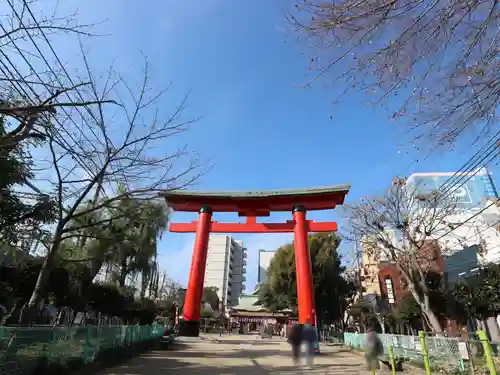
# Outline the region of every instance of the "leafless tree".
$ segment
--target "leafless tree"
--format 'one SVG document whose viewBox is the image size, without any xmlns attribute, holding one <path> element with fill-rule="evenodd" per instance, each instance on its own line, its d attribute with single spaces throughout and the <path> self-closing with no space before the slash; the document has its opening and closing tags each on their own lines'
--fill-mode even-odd
<svg viewBox="0 0 500 375">
<path fill-rule="evenodd" d="M 363 199 L 361 203 L 347 206 L 347 211 L 351 219 L 351 224 L 354 235 L 347 235 L 351 239 L 355 238 L 360 239 L 364 251 L 376 261 L 384 261 L 392 263 L 398 269 L 405 284 L 419 305 L 430 326 L 437 332 L 442 332 L 441 324 L 431 305 L 426 278 L 427 271 L 437 271 L 439 256 L 446 255 L 447 249 L 438 247 L 439 239 L 449 230 L 448 223 L 449 218 L 457 214 L 456 200 L 433 192 L 425 195 L 419 195 L 415 193 L 416 189 L 408 186 L 404 180 L 395 180 L 394 184 L 389 188 L 383 196 Z"/>
<path fill-rule="evenodd" d="M 309 83 L 322 79 L 339 91 L 336 95 L 336 101 L 351 91 L 366 93 L 372 103 L 385 105 L 393 119 L 407 122 L 414 138 L 437 145 L 450 145 L 458 138 L 468 133 L 477 139 L 496 129 L 500 99 L 500 63 L 498 57 L 500 46 L 499 28 L 500 20 L 500 6 L 498 0 L 434 0 L 430 1 L 410 0 L 343 0 L 334 2 L 321 0 L 296 0 L 295 10 L 289 13 L 291 23 L 316 47 L 311 69 L 312 78 Z"/>
<path fill-rule="evenodd" d="M 101 87 L 92 73 L 84 54 L 90 84 L 78 92 L 98 104 L 75 124 L 77 108 L 73 108 L 67 117 L 57 119 L 69 128 L 63 135 L 56 127 L 46 127 L 43 136 L 48 140 L 51 174 L 46 179 L 55 189 L 58 213 L 56 225 L 50 243 L 45 243 L 47 254 L 29 305 L 34 307 L 39 300 L 45 279 L 62 241 L 70 238 L 81 237 L 82 231 L 94 227 L 104 226 L 120 218 L 120 213 L 115 217 L 99 217 L 96 221 L 93 214 L 105 207 L 110 207 L 124 197 L 136 199 L 155 199 L 160 191 L 185 187 L 193 183 L 200 175 L 202 166 L 194 154 L 190 154 L 186 146 L 177 144 L 173 138 L 186 131 L 195 120 L 182 118 L 188 94 L 170 114 L 164 115 L 159 107 L 166 92 L 154 93 L 149 86 L 151 79 L 146 60 L 141 83 L 135 89 L 111 70 Z M 104 103 L 107 97 L 114 97 L 118 105 L 105 108 Z M 82 225 L 73 225 L 81 219 Z"/>
<path fill-rule="evenodd" d="M 44 262 L 28 306 L 30 311 L 40 301 L 47 276 L 64 241 L 74 238 L 82 241 L 98 232 L 89 229 L 103 227 L 121 217 L 117 202 L 125 197 L 134 200 L 157 198 L 159 191 L 185 187 L 195 182 L 203 171 L 201 163 L 178 136 L 187 131 L 196 119 L 183 117 L 188 97 L 188 93 L 173 107 L 167 98 L 168 90 L 153 91 L 148 61 L 145 57 L 143 69 L 131 83 L 111 67 L 106 70 L 92 64 L 84 46 L 93 25 L 80 25 L 76 15 L 58 15 L 54 13 L 47 17 L 34 10 L 38 1 L 18 0 L 6 0 L 12 14 L 1 16 L 0 31 L 0 113 L 12 119 L 7 134 L 0 139 L 0 147 L 34 138 L 42 139 L 44 147 L 36 152 L 36 178 L 29 186 L 38 193 L 46 193 L 55 197 L 57 213 L 51 236 L 42 238 L 40 242 L 46 248 Z M 80 61 L 73 57 L 71 71 L 54 50 L 54 38 L 62 34 L 69 38 L 64 41 L 81 47 Z M 102 215 L 103 212 L 114 212 L 118 216 Z M 112 206 L 114 210 L 101 210 Z"/>
</svg>

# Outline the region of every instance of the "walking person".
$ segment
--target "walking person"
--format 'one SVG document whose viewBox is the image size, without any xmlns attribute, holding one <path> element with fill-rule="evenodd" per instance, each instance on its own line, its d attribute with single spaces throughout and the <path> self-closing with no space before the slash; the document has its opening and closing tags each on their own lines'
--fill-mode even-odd
<svg viewBox="0 0 500 375">
<path fill-rule="evenodd" d="M 383 344 L 379 337 L 375 331 L 369 328 L 366 338 L 365 345 L 365 360 L 367 364 L 369 371 L 370 369 L 374 375 L 375 371 L 380 368 L 379 358 L 383 353 L 384 349 Z"/>
<path fill-rule="evenodd" d="M 299 365 L 300 359 L 300 351 L 302 339 L 302 326 L 298 324 L 293 324 L 288 331 L 288 341 L 290 344 L 292 348 L 292 357 L 294 365 Z"/>
<path fill-rule="evenodd" d="M 313 362 L 314 350 L 314 344 L 317 338 L 316 328 L 311 325 L 309 320 L 307 320 L 303 328 L 302 337 L 302 343 L 304 344 L 305 348 L 306 366 L 312 366 Z"/>
</svg>

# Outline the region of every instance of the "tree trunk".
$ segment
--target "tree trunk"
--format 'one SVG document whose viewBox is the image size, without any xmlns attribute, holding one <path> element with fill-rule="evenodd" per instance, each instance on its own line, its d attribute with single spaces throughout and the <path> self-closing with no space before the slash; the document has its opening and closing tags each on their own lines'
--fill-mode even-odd
<svg viewBox="0 0 500 375">
<path fill-rule="evenodd" d="M 422 307 L 422 311 L 425 315 L 427 318 L 429 323 L 436 334 L 442 333 L 443 331 L 441 324 L 438 318 L 434 312 L 429 308 L 431 307 L 423 306 Z"/>
<path fill-rule="evenodd" d="M 11 318 L 14 314 L 17 309 L 19 308 L 21 300 L 17 300 L 12 307 L 10 311 L 6 312 L 6 314 L 1 317 L 0 326 L 4 326 Z"/>
<path fill-rule="evenodd" d="M 127 260 L 123 260 L 121 266 L 120 273 L 119 277 L 117 281 L 118 281 L 119 286 L 123 288 L 125 285 L 126 279 L 128 272 Z"/>
<path fill-rule="evenodd" d="M 443 332 L 440 321 L 432 309 L 431 309 L 428 295 L 424 295 L 423 298 L 418 293 L 416 288 L 417 284 L 414 279 L 410 278 L 408 273 L 399 265 L 398 266 L 401 273 L 408 285 L 408 288 L 421 309 L 421 312 L 427 317 L 428 321 L 435 333 L 439 334 Z"/>
<path fill-rule="evenodd" d="M 51 247 L 48 252 L 47 256 L 45 258 L 41 268 L 34 288 L 27 307 L 32 311 L 39 303 L 42 297 L 42 292 L 50 272 L 50 270 L 60 243 L 60 235 L 59 231 L 57 231 Z"/>
</svg>

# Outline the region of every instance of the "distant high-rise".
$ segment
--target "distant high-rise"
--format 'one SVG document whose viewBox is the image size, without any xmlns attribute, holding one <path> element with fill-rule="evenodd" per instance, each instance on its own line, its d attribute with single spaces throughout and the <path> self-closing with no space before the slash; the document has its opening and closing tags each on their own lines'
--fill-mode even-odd
<svg viewBox="0 0 500 375">
<path fill-rule="evenodd" d="M 231 236 L 211 234 L 209 239 L 208 252 L 205 275 L 204 287 L 216 287 L 219 298 L 225 307 L 229 307 L 238 305 L 239 297 L 245 288 L 246 274 L 246 251 L 241 240 L 234 240 Z"/>
<path fill-rule="evenodd" d="M 258 283 L 261 284 L 266 283 L 268 276 L 268 269 L 273 258 L 276 252 L 276 251 L 263 250 L 259 250 L 258 273 Z"/>
</svg>

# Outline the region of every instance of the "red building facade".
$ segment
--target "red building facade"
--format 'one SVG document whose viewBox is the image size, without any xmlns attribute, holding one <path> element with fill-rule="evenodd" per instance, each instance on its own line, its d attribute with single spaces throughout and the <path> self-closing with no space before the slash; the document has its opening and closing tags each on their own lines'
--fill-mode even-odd
<svg viewBox="0 0 500 375">
<path fill-rule="evenodd" d="M 405 293 L 407 291 L 406 284 L 398 268 L 394 263 L 388 261 L 384 261 L 379 263 L 379 271 L 378 275 L 381 295 L 381 298 L 390 300 L 391 305 L 396 305 Z M 444 274 L 445 268 L 445 263 L 438 244 L 434 241 L 428 241 L 420 250 L 420 254 L 416 255 L 418 263 L 426 270 Z M 386 281 L 390 279 L 390 283 Z"/>
<path fill-rule="evenodd" d="M 401 299 L 408 291 L 405 281 L 396 265 L 392 262 L 387 261 L 379 262 L 379 267 L 378 278 L 379 282 L 381 299 L 389 302 L 390 308 L 396 308 Z M 431 271 L 444 275 L 445 271 L 445 261 L 438 245 L 435 241 L 430 241 L 422 247 L 420 253 L 416 257 L 418 262 L 424 270 Z M 451 335 L 458 335 L 462 333 L 460 328 L 455 320 L 445 319 L 441 319 L 441 327 L 446 330 Z"/>
</svg>

